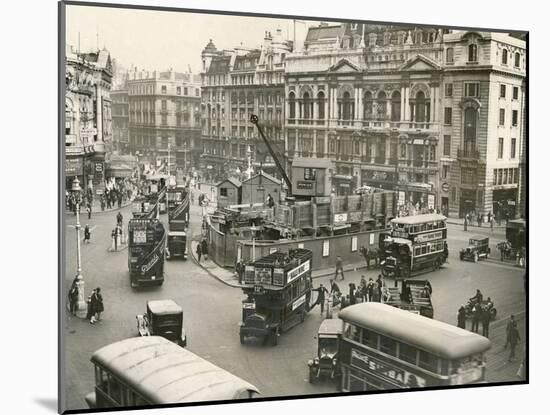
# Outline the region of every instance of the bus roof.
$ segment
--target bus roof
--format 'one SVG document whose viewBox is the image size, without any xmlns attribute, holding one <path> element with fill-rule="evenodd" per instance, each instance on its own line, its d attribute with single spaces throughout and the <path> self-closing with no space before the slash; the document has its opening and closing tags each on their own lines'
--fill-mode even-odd
<svg viewBox="0 0 550 415">
<path fill-rule="evenodd" d="M 182 313 L 182 308 L 176 303 L 172 300 L 152 300 L 147 302 L 147 306 L 152 313 L 157 315 L 172 314 Z"/>
<path fill-rule="evenodd" d="M 146 336 L 127 339 L 106 346 L 96 351 L 92 356 L 91 361 L 106 369 L 141 395 L 152 404 L 175 403 L 234 399 L 245 391 L 259 392 L 255 386 L 220 368 L 185 349 L 161 337 L 155 336 Z"/>
<path fill-rule="evenodd" d="M 339 317 L 346 322 L 355 323 L 365 328 L 373 330 L 380 334 L 389 336 L 408 344 L 432 353 L 446 359 L 458 359 L 488 350 L 491 346 L 491 342 L 484 337 L 445 323 L 425 317 L 381 303 L 370 302 L 357 304 L 347 307 L 339 313 Z"/>
<path fill-rule="evenodd" d="M 436 214 L 421 214 L 421 215 L 401 217 L 392 219 L 390 223 L 409 225 L 421 224 L 430 222 L 439 221 L 445 221 L 448 219 L 444 215 Z"/>
</svg>

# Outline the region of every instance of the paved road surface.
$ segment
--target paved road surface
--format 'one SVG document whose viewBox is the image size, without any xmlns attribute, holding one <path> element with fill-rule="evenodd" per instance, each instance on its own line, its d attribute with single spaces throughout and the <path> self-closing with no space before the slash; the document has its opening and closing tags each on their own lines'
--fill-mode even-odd
<svg viewBox="0 0 550 415">
<path fill-rule="evenodd" d="M 306 317 L 306 322 L 280 337 L 278 347 L 267 347 L 257 344 L 240 345 L 238 333 L 238 323 L 241 318 L 242 291 L 224 285 L 207 274 L 192 261 L 173 260 L 165 263 L 166 281 L 162 287 L 135 289 L 130 288 L 127 266 L 127 251 L 109 252 L 111 229 L 116 225 L 116 212 L 95 214 L 90 221 L 84 217 L 81 222 L 95 226 L 91 244 L 82 246 L 82 265 L 87 295 L 93 287 L 101 286 L 106 309 L 101 322 L 95 325 L 67 315 L 63 329 L 66 337 L 66 350 L 67 408 L 80 409 L 85 407 L 84 396 L 93 389 L 94 377 L 90 359 L 92 353 L 102 346 L 137 334 L 134 315 L 144 313 L 146 300 L 172 298 L 182 306 L 190 350 L 254 384 L 267 396 L 335 392 L 331 384 L 310 385 L 307 380 L 307 361 L 317 353 L 315 336 L 322 319 L 317 308 Z M 525 309 L 525 299 L 523 293 L 523 272 L 517 268 L 494 261 L 462 262 L 458 260 L 458 249 L 466 244 L 473 231 L 463 232 L 459 226 L 451 226 L 449 232 L 449 246 L 452 261 L 443 269 L 418 278 L 429 278 L 434 289 L 435 318 L 454 324 L 457 307 L 479 288 L 484 294 L 492 297 L 498 310 L 498 319 Z M 70 284 L 76 268 L 74 217 L 68 214 L 66 232 L 67 244 L 66 283 Z M 200 210 L 197 204 L 197 193 L 192 211 L 192 222 L 190 233 L 199 232 Z M 358 282 L 362 272 L 346 274 L 346 280 Z M 131 215 L 130 207 L 122 210 L 125 224 Z M 492 248 L 504 234 L 495 230 Z M 475 233 L 491 234 L 490 229 L 476 229 Z M 378 272 L 373 270 L 365 273 L 375 278 Z M 324 280 L 314 280 L 316 284 Z"/>
</svg>

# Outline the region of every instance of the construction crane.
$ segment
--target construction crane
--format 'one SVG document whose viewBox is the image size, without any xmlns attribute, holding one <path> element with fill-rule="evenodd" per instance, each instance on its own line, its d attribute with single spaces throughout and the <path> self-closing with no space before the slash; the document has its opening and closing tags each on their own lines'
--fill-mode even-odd
<svg viewBox="0 0 550 415">
<path fill-rule="evenodd" d="M 290 179 L 287 174 L 285 169 L 282 164 L 280 159 L 284 159 L 284 156 L 274 149 L 272 143 L 267 139 L 259 122 L 258 116 L 251 113 L 250 120 L 257 128 L 268 150 L 284 180 L 287 186 L 288 190 L 288 195 L 292 195 L 292 184 Z"/>
</svg>

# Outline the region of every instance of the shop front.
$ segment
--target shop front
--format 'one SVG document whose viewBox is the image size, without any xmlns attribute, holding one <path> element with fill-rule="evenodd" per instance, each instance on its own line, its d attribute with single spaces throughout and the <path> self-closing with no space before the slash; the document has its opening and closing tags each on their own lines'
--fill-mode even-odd
<svg viewBox="0 0 550 415">
<path fill-rule="evenodd" d="M 493 188 L 493 212 L 497 221 L 502 220 L 511 219 L 516 217 L 518 192 L 517 185 L 512 188 L 511 187 L 498 189 Z"/>
<path fill-rule="evenodd" d="M 477 194 L 476 190 L 470 189 L 460 189 L 459 210 L 459 218 L 463 218 L 468 213 L 476 215 L 477 198 Z"/>
<path fill-rule="evenodd" d="M 394 190 L 396 186 L 397 180 L 397 175 L 394 171 L 388 172 L 390 171 L 367 170 L 363 170 L 361 176 L 361 182 L 363 186 L 367 186 L 389 190 Z"/>
<path fill-rule="evenodd" d="M 65 160 L 65 189 L 70 192 L 72 187 L 73 180 L 77 177 L 79 181 L 81 186 L 87 182 L 84 179 L 84 157 L 82 156 L 71 157 L 67 156 Z"/>
<path fill-rule="evenodd" d="M 398 207 L 402 214 L 414 215 L 415 214 L 427 213 L 436 209 L 436 197 L 432 185 L 425 183 L 414 183 L 404 184 L 402 183 L 398 185 L 398 191 L 397 195 L 398 199 Z"/>
</svg>

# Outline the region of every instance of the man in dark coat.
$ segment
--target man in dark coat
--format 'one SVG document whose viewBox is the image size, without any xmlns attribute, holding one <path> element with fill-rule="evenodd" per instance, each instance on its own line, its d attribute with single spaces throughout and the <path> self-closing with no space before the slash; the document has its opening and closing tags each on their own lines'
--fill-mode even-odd
<svg viewBox="0 0 550 415">
<path fill-rule="evenodd" d="M 459 308 L 457 316 L 457 326 L 460 328 L 465 329 L 466 327 L 466 311 L 464 306 L 463 305 Z"/>
<path fill-rule="evenodd" d="M 381 274 L 379 274 L 377 279 L 376 282 L 377 300 L 379 302 L 381 302 L 382 296 L 383 283 Z"/>
<path fill-rule="evenodd" d="M 69 296 L 69 303 L 70 313 L 74 315 L 74 313 L 75 315 L 77 310 L 78 296 L 78 288 L 75 281 L 73 283 L 69 291 L 68 298 Z"/>
<path fill-rule="evenodd" d="M 478 301 L 473 307 L 472 312 L 473 310 L 472 320 L 472 324 L 471 331 L 477 333 L 478 333 L 479 326 L 479 322 L 481 318 L 482 314 L 482 309 L 481 305 Z"/>
<path fill-rule="evenodd" d="M 339 273 L 341 274 L 342 278 L 342 280 L 344 280 L 343 261 L 341 257 L 337 255 L 335 269 L 335 274 L 334 278 L 337 279 Z"/>
<path fill-rule="evenodd" d="M 468 229 L 468 218 L 467 214 L 464 218 L 464 231 L 467 231 Z"/>
<path fill-rule="evenodd" d="M 367 284 L 367 291 L 368 297 L 367 301 L 371 302 L 374 301 L 374 294 L 375 284 L 372 278 L 369 278 L 369 280 Z"/>
<path fill-rule="evenodd" d="M 505 351 L 507 347 L 510 342 L 510 333 L 512 329 L 512 328 L 516 323 L 514 315 L 512 314 L 510 317 L 510 319 L 507 324 L 506 329 L 506 342 L 504 348 Z"/>
<path fill-rule="evenodd" d="M 121 212 L 118 212 L 117 216 L 116 217 L 117 221 L 117 225 L 122 226 L 123 220 L 123 214 L 122 216 Z"/>
<path fill-rule="evenodd" d="M 325 301 L 325 295 L 328 294 L 328 290 L 322 284 L 317 288 L 312 290 L 318 292 L 318 296 L 315 304 L 314 305 L 320 304 L 320 314 L 322 315 L 324 311 Z"/>
<path fill-rule="evenodd" d="M 208 260 L 208 245 L 206 239 L 202 239 L 201 244 L 201 250 L 205 260 Z"/>
<path fill-rule="evenodd" d="M 84 243 L 90 243 L 91 235 L 91 231 L 88 224 L 85 225 L 84 234 Z"/>
<path fill-rule="evenodd" d="M 510 362 L 514 361 L 515 357 L 515 349 L 517 345 L 520 340 L 520 336 L 519 331 L 518 331 L 516 322 L 514 322 L 511 328 L 509 336 L 509 341 L 511 348 L 509 359 Z"/>
<path fill-rule="evenodd" d="M 482 326 L 482 335 L 488 338 L 489 336 L 490 313 L 490 308 L 491 307 L 487 306 L 482 308 L 481 318 Z"/>
<path fill-rule="evenodd" d="M 199 264 L 200 263 L 201 257 L 202 256 L 201 243 L 198 243 L 196 248 L 196 252 L 198 260 Z"/>
<path fill-rule="evenodd" d="M 92 302 L 94 302 L 95 321 L 100 321 L 101 319 L 101 314 L 104 310 L 103 299 L 101 292 L 101 290 L 98 286 L 92 296 Z"/>
</svg>

